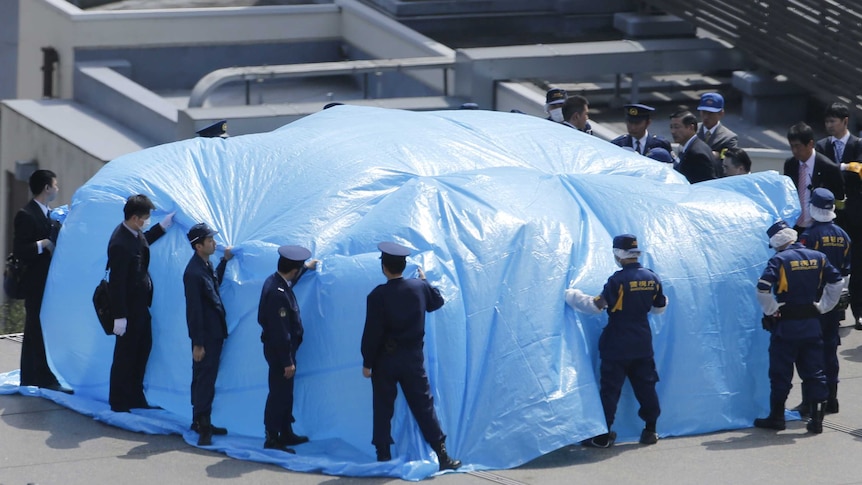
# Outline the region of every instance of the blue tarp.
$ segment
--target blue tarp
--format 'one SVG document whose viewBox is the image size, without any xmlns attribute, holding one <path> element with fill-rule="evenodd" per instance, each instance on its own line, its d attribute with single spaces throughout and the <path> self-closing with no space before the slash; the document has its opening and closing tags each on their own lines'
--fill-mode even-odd
<svg viewBox="0 0 862 485">
<path fill-rule="evenodd" d="M 777 218 L 796 219 L 799 204 L 791 182 L 773 171 L 692 185 L 668 166 L 561 125 L 519 114 L 482 111 L 411 112 L 339 105 L 269 133 L 222 139 L 193 139 L 151 148 L 113 160 L 75 193 L 52 263 L 41 316 L 51 365 L 77 394 L 53 397 L 73 408 L 119 426 L 151 433 L 184 433 L 193 444 L 197 436 L 187 430 L 190 419 L 191 346 L 186 329 L 182 273 L 192 253 L 184 232 L 201 220 L 218 228 L 217 243 L 239 249 L 227 268 L 222 293 L 227 309 L 229 332 L 218 377 L 213 421 L 230 429 L 228 437 L 215 437 L 214 448 L 239 458 L 276 463 L 290 469 L 356 476 L 381 475 L 419 480 L 436 472 L 437 465 L 400 396 L 393 421 L 394 462 L 376 463 L 371 443 L 371 382 L 362 377 L 360 347 L 367 293 L 383 281 L 375 243 L 391 239 L 414 249 L 405 276 L 421 265 L 446 298 L 446 305 L 428 318 L 425 350 L 428 373 L 449 451 L 465 463 L 464 470 L 514 467 L 546 453 L 605 431 L 597 381 L 597 339 L 607 317 L 578 315 L 564 305 L 563 290 L 571 284 L 596 295 L 615 268 L 611 248 L 613 234 L 636 233 L 645 249 L 643 263 L 662 276 L 671 307 L 652 320 L 661 405 L 660 436 L 674 436 L 745 427 L 768 410 L 768 334 L 761 329 L 754 285 L 771 252 L 763 231 Z M 153 222 L 176 210 L 177 225 L 152 246 L 154 344 L 145 379 L 148 400 L 165 409 L 116 415 L 106 405 L 114 339 L 102 334 L 90 298 L 105 269 L 107 239 L 120 221 L 125 197 L 137 193 L 149 194 L 157 207 Z M 304 277 L 296 289 L 306 331 L 297 360 L 295 430 L 312 438 L 293 455 L 261 449 L 267 378 L 256 314 L 262 282 L 275 269 L 279 244 L 304 244 L 323 265 Z M 642 427 L 631 389 L 626 385 L 614 425 L 622 440 L 636 440 Z"/>
</svg>

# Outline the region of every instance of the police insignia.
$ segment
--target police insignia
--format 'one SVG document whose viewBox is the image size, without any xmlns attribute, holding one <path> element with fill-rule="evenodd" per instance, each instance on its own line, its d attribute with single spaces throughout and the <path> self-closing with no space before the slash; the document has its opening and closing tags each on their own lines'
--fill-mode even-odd
<svg viewBox="0 0 862 485">
<path fill-rule="evenodd" d="M 282 319 L 283 318 L 287 315 L 286 309 L 283 307 L 279 309 L 279 315 Z"/>
<path fill-rule="evenodd" d="M 632 116 L 637 116 L 638 114 L 638 109 L 633 107 L 629 109 L 628 114 Z"/>
</svg>

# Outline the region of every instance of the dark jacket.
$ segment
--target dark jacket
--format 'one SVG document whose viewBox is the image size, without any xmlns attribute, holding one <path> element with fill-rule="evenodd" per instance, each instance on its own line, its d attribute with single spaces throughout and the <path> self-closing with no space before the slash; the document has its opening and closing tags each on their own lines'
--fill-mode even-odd
<svg viewBox="0 0 862 485">
<path fill-rule="evenodd" d="M 295 278 L 288 283 L 278 272 L 271 275 L 265 280 L 261 294 L 258 312 L 258 322 L 262 328 L 261 340 L 264 345 L 264 355 L 271 368 L 284 368 L 295 364 L 296 352 L 301 344 L 304 332 L 300 312 L 293 288 L 306 270 L 304 266 Z"/>
<path fill-rule="evenodd" d="M 364 368 L 373 369 L 374 363 L 387 346 L 414 349 L 420 349 L 424 346 L 425 324 L 425 313 L 434 311 L 443 306 L 444 301 L 438 289 L 421 279 L 394 278 L 383 284 L 378 286 L 368 295 L 365 325 L 361 343 Z"/>
<path fill-rule="evenodd" d="M 214 273 L 210 263 L 194 253 L 187 265 L 183 277 L 186 307 L 186 317 L 189 335 L 194 346 L 205 346 L 205 342 L 227 338 L 226 313 L 220 296 L 219 287 L 223 279 L 227 261 L 222 259 Z"/>
<path fill-rule="evenodd" d="M 716 128 L 709 140 L 706 139 L 703 125 L 701 124 L 697 132 L 696 136 L 710 147 L 712 151 L 720 153 L 724 149 L 738 147 L 738 135 L 726 127 L 721 123 Z"/>
<path fill-rule="evenodd" d="M 845 196 L 843 180 L 839 166 L 820 153 L 816 153 L 811 182 L 810 190 L 821 187 L 823 187 L 831 191 L 835 197 L 836 201 L 844 200 Z M 799 161 L 795 158 L 791 157 L 786 160 L 784 166 L 784 175 L 790 177 L 794 185 L 798 187 L 799 171 Z"/>
<path fill-rule="evenodd" d="M 858 173 L 847 171 L 842 172 L 846 199 L 844 209 L 838 212 L 839 217 L 837 221 L 843 228 L 857 232 L 862 230 L 862 181 Z M 814 149 L 836 163 L 847 163 L 855 161 L 862 161 L 862 139 L 851 134 L 843 151 L 842 160 L 835 160 L 834 146 L 828 137 L 818 140 Z"/>
<path fill-rule="evenodd" d="M 646 147 L 642 147 L 642 155 L 647 154 L 651 148 L 662 148 L 666 150 L 670 153 L 673 150 L 669 141 L 657 135 L 651 135 L 647 132 L 647 139 L 645 143 Z M 630 135 L 626 134 L 618 137 L 611 141 L 611 143 L 621 147 L 629 147 L 634 148 L 634 141 Z"/>
<path fill-rule="evenodd" d="M 148 272 L 150 257 L 149 245 L 153 243 L 166 233 L 159 223 L 143 234 L 139 233 L 137 237 L 121 222 L 114 231 L 110 239 L 108 247 L 108 262 L 110 271 L 109 282 L 109 291 L 111 302 L 111 312 L 114 319 L 123 318 L 132 319 L 136 318 L 141 310 L 147 311 L 152 302 L 153 289 L 152 281 Z"/>
<path fill-rule="evenodd" d="M 14 221 L 13 251 L 25 267 L 22 277 L 22 282 L 26 299 L 33 297 L 41 298 L 44 291 L 52 254 L 53 253 L 43 248 L 42 254 L 38 253 L 37 241 L 44 239 L 50 239 L 55 244 L 61 224 L 46 217 L 41 208 L 35 200 L 30 200 L 30 202 L 17 212 Z"/>
<path fill-rule="evenodd" d="M 687 149 L 679 154 L 680 162 L 676 169 L 685 176 L 690 183 L 695 183 L 716 178 L 715 169 L 715 161 L 710 148 L 706 143 L 696 137 L 694 137 Z"/>
</svg>

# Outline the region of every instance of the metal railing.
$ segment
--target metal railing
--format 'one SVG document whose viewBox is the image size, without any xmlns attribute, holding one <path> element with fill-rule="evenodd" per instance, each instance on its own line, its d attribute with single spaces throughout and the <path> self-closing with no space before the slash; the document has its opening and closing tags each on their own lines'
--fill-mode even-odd
<svg viewBox="0 0 862 485">
<path fill-rule="evenodd" d="M 682 18 L 736 46 L 761 65 L 779 74 L 785 75 L 790 81 L 812 92 L 826 102 L 842 101 L 862 116 L 862 3 L 858 0 L 644 0 L 647 4 Z"/>
</svg>

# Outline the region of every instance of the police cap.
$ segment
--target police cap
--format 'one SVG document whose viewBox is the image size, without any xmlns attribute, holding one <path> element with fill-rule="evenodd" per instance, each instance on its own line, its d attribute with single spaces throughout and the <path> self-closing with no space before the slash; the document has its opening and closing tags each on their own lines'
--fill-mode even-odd
<svg viewBox="0 0 862 485">
<path fill-rule="evenodd" d="M 209 138 L 220 137 L 227 137 L 227 120 L 221 120 L 195 132 L 201 137 Z"/>
<path fill-rule="evenodd" d="M 665 149 L 660 147 L 656 147 L 649 150 L 645 155 L 650 158 L 661 162 L 668 163 L 673 163 L 673 159 L 670 153 Z"/>
<path fill-rule="evenodd" d="M 639 252 L 641 251 L 638 246 L 638 242 L 636 236 L 629 234 L 622 234 L 614 237 L 613 242 L 613 249 L 620 249 L 628 251 Z"/>
<path fill-rule="evenodd" d="M 406 258 L 410 253 L 410 249 L 406 247 L 396 243 L 387 241 L 379 243 L 377 247 L 384 255 Z"/>
<path fill-rule="evenodd" d="M 724 99 L 721 94 L 714 92 L 705 93 L 701 96 L 700 103 L 697 109 L 700 111 L 719 112 L 724 109 Z"/>
<path fill-rule="evenodd" d="M 191 244 L 194 244 L 201 241 L 208 237 L 212 237 L 219 232 L 213 229 L 205 223 L 198 223 L 191 227 L 187 234 L 188 239 Z"/>
<path fill-rule="evenodd" d="M 624 106 L 625 110 L 626 119 L 631 120 L 641 120 L 650 118 L 651 113 L 655 111 L 655 108 L 646 105 L 640 104 L 629 104 Z"/>
<path fill-rule="evenodd" d="M 564 104 L 567 98 L 567 93 L 564 89 L 558 88 L 553 88 L 548 90 L 546 94 L 546 104 Z"/>
<path fill-rule="evenodd" d="M 287 245 L 278 247 L 278 252 L 281 257 L 288 260 L 302 262 L 311 257 L 311 252 L 307 249 L 303 247 L 294 245 Z"/>
<path fill-rule="evenodd" d="M 460 105 L 459 109 L 462 110 L 479 110 L 479 107 L 477 103 L 469 102 Z"/>
<path fill-rule="evenodd" d="M 830 190 L 821 187 L 813 190 L 810 203 L 815 207 L 826 210 L 832 210 L 835 206 L 835 198 L 833 194 Z"/>
<path fill-rule="evenodd" d="M 779 220 L 772 225 L 768 228 L 767 233 L 768 237 L 771 238 L 780 231 L 784 229 L 790 229 L 789 225 L 783 220 Z"/>
</svg>

